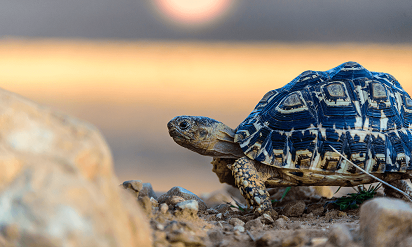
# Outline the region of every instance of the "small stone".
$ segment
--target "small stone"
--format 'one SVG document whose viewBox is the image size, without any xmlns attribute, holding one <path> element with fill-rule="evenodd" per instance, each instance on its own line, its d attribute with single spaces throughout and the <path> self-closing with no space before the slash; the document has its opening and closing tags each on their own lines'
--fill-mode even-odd
<svg viewBox="0 0 412 247">
<path fill-rule="evenodd" d="M 409 236 L 412 223 L 412 209 L 409 204 L 408 204 L 402 200 L 385 198 L 375 198 L 369 200 L 363 204 L 360 209 L 360 231 L 365 247 L 370 247 L 399 246 L 398 243 Z"/>
<path fill-rule="evenodd" d="M 241 226 L 244 226 L 245 224 L 243 221 L 238 218 L 232 218 L 229 220 L 229 224 L 230 224 L 234 226 L 239 226 L 237 225 Z"/>
<path fill-rule="evenodd" d="M 205 211 L 209 214 L 216 214 L 219 212 L 217 210 L 213 208 L 210 208 Z"/>
<path fill-rule="evenodd" d="M 215 210 L 220 213 L 224 213 L 228 211 L 232 211 L 232 209 L 231 205 L 227 204 L 221 204 L 219 205 L 214 207 Z"/>
<path fill-rule="evenodd" d="M 263 224 L 270 224 L 274 223 L 274 221 L 271 216 L 267 215 L 269 214 L 264 213 L 263 215 L 258 218 L 259 219 L 260 219 Z"/>
<path fill-rule="evenodd" d="M 160 211 L 162 214 L 166 214 L 168 211 L 169 207 L 166 203 L 162 203 L 160 206 Z"/>
<path fill-rule="evenodd" d="M 296 201 L 292 201 L 286 204 L 282 210 L 282 214 L 289 217 L 298 217 L 302 215 L 305 209 L 306 205 L 304 201 L 300 200 Z"/>
<path fill-rule="evenodd" d="M 307 206 L 307 211 L 308 213 L 312 213 L 315 216 L 322 216 L 325 210 L 324 205 L 320 203 L 315 203 L 317 204 L 311 204 Z"/>
<path fill-rule="evenodd" d="M 261 230 L 263 229 L 263 225 L 261 221 L 259 220 L 261 219 L 253 219 L 255 220 L 251 220 L 246 223 L 245 224 L 245 229 L 250 230 Z"/>
<path fill-rule="evenodd" d="M 223 218 L 222 213 L 218 213 L 216 216 L 216 217 L 218 220 L 222 220 Z"/>
<path fill-rule="evenodd" d="M 136 198 L 140 195 L 139 194 L 143 187 L 143 184 L 141 180 L 129 180 L 122 183 L 123 188 L 132 193 Z"/>
<path fill-rule="evenodd" d="M 353 240 L 353 238 L 347 226 L 342 224 L 334 224 L 332 226 L 328 236 L 329 237 L 328 242 L 333 245 L 331 246 L 341 247 L 350 246 Z"/>
<path fill-rule="evenodd" d="M 269 231 L 266 231 L 261 237 L 256 240 L 256 246 L 266 247 L 273 246 L 278 246 L 280 245 L 280 241 L 273 232 Z"/>
<path fill-rule="evenodd" d="M 244 226 L 240 225 L 235 225 L 237 226 L 234 226 L 233 230 L 236 232 L 237 231 L 241 233 L 243 233 L 245 230 Z"/>
<path fill-rule="evenodd" d="M 164 226 L 161 224 L 156 224 L 156 229 L 162 231 L 164 230 Z"/>
<path fill-rule="evenodd" d="M 284 228 L 286 225 L 286 221 L 282 218 L 278 218 L 274 223 L 274 225 L 278 228 Z"/>
<path fill-rule="evenodd" d="M 195 194 L 181 187 L 177 186 L 171 189 L 166 193 L 162 195 L 158 198 L 158 202 L 161 203 L 167 202 L 166 201 L 167 199 L 173 196 L 178 196 L 184 199 L 185 200 L 195 200 L 198 202 L 198 206 L 200 211 L 204 211 L 208 208 L 207 207 L 203 200 L 202 200 Z"/>
<path fill-rule="evenodd" d="M 198 202 L 195 200 L 186 200 L 188 201 L 183 201 L 176 204 L 176 207 L 180 209 L 181 210 L 188 209 L 196 212 L 196 214 L 199 208 L 198 207 Z"/>
<path fill-rule="evenodd" d="M 273 220 L 276 220 L 279 216 L 277 212 L 277 211 L 272 208 L 270 209 L 265 211 L 265 214 L 269 215 Z"/>
</svg>

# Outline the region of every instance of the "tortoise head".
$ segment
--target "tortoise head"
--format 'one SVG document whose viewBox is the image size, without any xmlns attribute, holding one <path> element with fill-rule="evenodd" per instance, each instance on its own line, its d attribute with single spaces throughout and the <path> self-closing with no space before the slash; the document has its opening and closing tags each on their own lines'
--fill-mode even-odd
<svg viewBox="0 0 412 247">
<path fill-rule="evenodd" d="M 238 144 L 234 142 L 234 130 L 220 122 L 210 118 L 199 116 L 178 116 L 169 121 L 167 125 L 170 135 L 176 143 L 202 155 L 215 157 L 218 158 L 238 158 L 244 156 L 243 152 Z"/>
</svg>

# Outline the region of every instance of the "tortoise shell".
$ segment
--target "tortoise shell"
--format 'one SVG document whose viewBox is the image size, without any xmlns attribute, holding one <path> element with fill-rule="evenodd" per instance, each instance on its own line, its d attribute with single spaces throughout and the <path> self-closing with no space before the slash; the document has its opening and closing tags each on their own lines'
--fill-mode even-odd
<svg viewBox="0 0 412 247">
<path fill-rule="evenodd" d="M 297 169 L 305 169 L 346 174 L 359 173 L 356 168 L 340 157 L 331 147 L 336 149 L 354 163 L 371 173 L 398 172 L 405 172 L 412 169 L 411 157 L 412 147 L 412 99 L 403 89 L 397 80 L 389 74 L 369 71 L 357 63 L 353 62 L 347 62 L 327 71 L 305 71 L 285 86 L 267 93 L 257 105 L 252 112 L 236 129 L 235 141 L 239 144 L 246 156 L 264 164 L 280 168 Z"/>
</svg>

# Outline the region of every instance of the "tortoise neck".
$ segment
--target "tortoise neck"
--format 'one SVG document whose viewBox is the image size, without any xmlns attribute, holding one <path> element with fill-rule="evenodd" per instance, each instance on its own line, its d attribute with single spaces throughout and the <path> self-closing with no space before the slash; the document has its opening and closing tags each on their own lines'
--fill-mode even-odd
<svg viewBox="0 0 412 247">
<path fill-rule="evenodd" d="M 224 124 L 218 121 L 214 126 L 212 133 L 209 133 L 215 137 L 212 141 L 210 141 L 209 145 L 204 155 L 212 156 L 216 158 L 232 158 L 236 159 L 244 156 L 244 154 L 239 145 L 239 144 L 234 142 L 235 131 L 231 128 Z"/>
</svg>

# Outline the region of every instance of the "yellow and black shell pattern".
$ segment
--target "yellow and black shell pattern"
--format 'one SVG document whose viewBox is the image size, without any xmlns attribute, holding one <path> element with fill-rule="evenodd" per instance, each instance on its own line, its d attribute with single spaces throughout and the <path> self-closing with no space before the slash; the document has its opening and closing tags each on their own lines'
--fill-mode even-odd
<svg viewBox="0 0 412 247">
<path fill-rule="evenodd" d="M 412 169 L 411 157 L 412 147 L 412 100 L 394 77 L 386 73 L 374 72 L 369 71 L 356 62 L 347 62 L 327 71 L 305 71 L 284 87 L 268 92 L 257 105 L 250 115 L 236 129 L 235 141 L 239 144 L 246 156 L 265 164 L 281 168 L 330 172 L 345 174 L 360 173 L 357 169 L 342 158 L 330 148 L 334 148 L 354 163 L 372 173 L 397 172 L 404 172 Z"/>
</svg>

